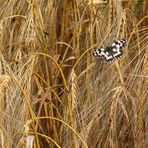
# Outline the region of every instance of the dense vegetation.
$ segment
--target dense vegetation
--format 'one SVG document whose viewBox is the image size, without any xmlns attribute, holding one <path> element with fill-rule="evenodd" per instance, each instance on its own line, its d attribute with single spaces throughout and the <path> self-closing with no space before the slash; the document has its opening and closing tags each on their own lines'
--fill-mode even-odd
<svg viewBox="0 0 148 148">
<path fill-rule="evenodd" d="M 0 118 L 0 147 L 5 148 L 17 148 L 25 147 L 50 148 L 56 147 L 69 148 L 144 148 L 148 147 L 148 46 L 148 0 L 45 0 L 0 0 Z M 124 55 L 121 59 L 110 64 L 92 56 L 92 51 L 97 48 L 107 46 L 111 41 L 124 37 L 128 41 L 124 51 Z"/>
</svg>

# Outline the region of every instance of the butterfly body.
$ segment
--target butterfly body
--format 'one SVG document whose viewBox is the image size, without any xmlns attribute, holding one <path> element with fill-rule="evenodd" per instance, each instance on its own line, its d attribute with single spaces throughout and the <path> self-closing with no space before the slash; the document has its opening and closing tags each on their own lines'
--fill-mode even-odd
<svg viewBox="0 0 148 148">
<path fill-rule="evenodd" d="M 126 42 L 125 39 L 120 39 L 116 41 L 115 41 L 110 45 L 104 48 L 101 48 L 94 50 L 93 55 L 96 57 L 100 57 L 106 61 L 110 63 L 114 61 L 115 60 L 119 59 L 123 54 L 123 50 L 122 50 L 125 46 Z"/>
</svg>

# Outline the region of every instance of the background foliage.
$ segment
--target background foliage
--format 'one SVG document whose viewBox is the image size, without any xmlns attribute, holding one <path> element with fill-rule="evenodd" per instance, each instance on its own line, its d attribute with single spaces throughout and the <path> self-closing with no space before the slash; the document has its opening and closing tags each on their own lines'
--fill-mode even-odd
<svg viewBox="0 0 148 148">
<path fill-rule="evenodd" d="M 9 148 L 14 147 L 46 147 L 78 148 L 82 147 L 97 148 L 105 147 L 120 148 L 135 148 L 148 147 L 148 54 L 148 13 L 147 15 L 148 4 L 148 0 L 55 0 L 0 0 L 0 100 L 0 147 L 5 147 Z M 109 64 L 92 56 L 92 51 L 96 48 L 107 45 L 114 40 L 124 37 L 127 41 L 127 45 L 124 51 L 124 55 L 119 61 Z"/>
</svg>

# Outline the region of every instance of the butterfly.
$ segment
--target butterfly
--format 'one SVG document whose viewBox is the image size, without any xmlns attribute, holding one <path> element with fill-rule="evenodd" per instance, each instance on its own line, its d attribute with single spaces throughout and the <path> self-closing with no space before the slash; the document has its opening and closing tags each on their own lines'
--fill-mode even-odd
<svg viewBox="0 0 148 148">
<path fill-rule="evenodd" d="M 105 47 L 106 48 L 100 48 L 93 51 L 93 55 L 96 57 L 100 57 L 106 61 L 110 63 L 111 63 L 116 60 L 122 57 L 123 53 L 123 48 L 124 48 L 126 44 L 126 40 L 124 39 L 118 39 L 120 40 L 113 41 L 110 45 Z"/>
</svg>

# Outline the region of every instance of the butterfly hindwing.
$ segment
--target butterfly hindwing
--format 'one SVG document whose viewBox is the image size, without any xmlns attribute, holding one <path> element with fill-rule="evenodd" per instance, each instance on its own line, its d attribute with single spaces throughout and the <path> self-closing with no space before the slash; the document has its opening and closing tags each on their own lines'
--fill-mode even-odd
<svg viewBox="0 0 148 148">
<path fill-rule="evenodd" d="M 120 39 L 116 41 L 115 41 L 110 45 L 104 48 L 101 48 L 94 50 L 93 55 L 96 57 L 100 57 L 106 61 L 110 63 L 114 61 L 115 60 L 119 59 L 123 54 L 123 50 L 122 50 L 124 47 L 126 42 L 125 39 Z"/>
</svg>

